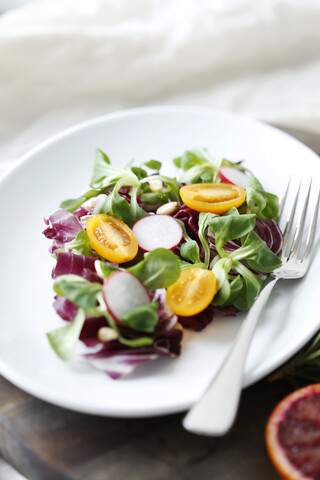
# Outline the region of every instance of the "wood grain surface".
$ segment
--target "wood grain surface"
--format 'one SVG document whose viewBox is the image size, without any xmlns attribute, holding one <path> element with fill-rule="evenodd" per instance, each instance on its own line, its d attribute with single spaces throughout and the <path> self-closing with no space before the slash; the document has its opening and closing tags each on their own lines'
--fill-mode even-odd
<svg viewBox="0 0 320 480">
<path fill-rule="evenodd" d="M 181 424 L 182 414 L 144 419 L 114 419 L 80 414 L 48 404 L 25 393 L 0 377 L 0 455 L 30 480 L 216 480 L 279 480 L 267 456 L 264 444 L 264 430 L 267 419 L 273 408 L 292 387 L 286 382 L 269 383 L 266 379 L 244 391 L 236 423 L 230 434 L 220 439 L 197 436 L 184 431 Z M 320 137 L 312 133 L 285 129 L 319 153 L 320 149 Z"/>
</svg>

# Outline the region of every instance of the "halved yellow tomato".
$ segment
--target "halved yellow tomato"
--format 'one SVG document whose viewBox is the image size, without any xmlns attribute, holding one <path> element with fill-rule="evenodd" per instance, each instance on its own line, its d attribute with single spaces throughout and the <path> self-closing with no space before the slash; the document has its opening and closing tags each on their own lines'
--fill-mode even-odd
<svg viewBox="0 0 320 480">
<path fill-rule="evenodd" d="M 191 316 L 199 313 L 205 309 L 210 304 L 214 297 L 217 288 L 215 275 L 211 270 L 207 270 L 197 267 L 192 267 L 182 271 L 178 280 L 167 289 L 166 300 L 171 309 L 175 314 L 183 316 Z"/>
<path fill-rule="evenodd" d="M 183 186 L 180 190 L 180 195 L 184 203 L 190 208 L 199 212 L 209 212 L 219 214 L 224 213 L 233 207 L 238 207 L 245 201 L 246 195 L 245 189 L 237 185 L 224 183 L 215 184 L 207 183 L 201 184 L 194 184 Z"/>
<path fill-rule="evenodd" d="M 117 263 L 123 263 L 132 260 L 136 255 L 138 251 L 138 243 L 136 238 L 129 226 L 119 219 L 110 215 L 104 214 L 96 214 L 98 215 L 93 215 L 86 221 L 86 227 L 91 246 L 100 256 L 109 261 Z"/>
</svg>

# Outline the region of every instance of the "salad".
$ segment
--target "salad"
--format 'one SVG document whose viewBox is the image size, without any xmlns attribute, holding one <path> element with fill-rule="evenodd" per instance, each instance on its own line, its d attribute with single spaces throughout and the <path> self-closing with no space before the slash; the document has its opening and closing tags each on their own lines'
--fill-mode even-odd
<svg viewBox="0 0 320 480">
<path fill-rule="evenodd" d="M 105 152 L 96 150 L 90 189 L 78 198 L 62 201 L 60 208 L 45 218 L 46 228 L 43 233 L 52 242 L 49 250 L 55 261 L 52 273 L 55 294 L 53 307 L 66 324 L 47 334 L 51 346 L 61 359 L 70 360 L 74 355 L 79 338 L 86 347 L 81 357 L 114 379 L 130 373 L 139 363 L 154 359 L 161 355 L 175 357 L 180 354 L 184 327 L 200 332 L 212 321 L 215 311 L 227 316 L 250 309 L 270 273 L 282 264 L 278 256 L 282 245 L 282 234 L 277 222 L 279 204 L 277 196 L 265 191 L 261 183 L 242 163 L 214 157 L 204 148 L 195 148 L 174 159 L 174 163 L 179 170 L 176 179 L 160 173 L 162 164 L 155 159 L 135 167 L 131 161 L 123 168 L 114 167 Z"/>
</svg>

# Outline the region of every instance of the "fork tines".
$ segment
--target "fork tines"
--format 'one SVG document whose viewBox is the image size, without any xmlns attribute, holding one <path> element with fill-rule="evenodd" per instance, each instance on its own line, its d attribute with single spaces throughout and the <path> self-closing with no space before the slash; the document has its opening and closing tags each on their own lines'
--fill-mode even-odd
<svg viewBox="0 0 320 480">
<path fill-rule="evenodd" d="M 279 213 L 279 220 L 280 226 L 284 232 L 282 255 L 282 261 L 285 262 L 290 259 L 294 259 L 301 262 L 305 261 L 309 258 L 315 238 L 319 207 L 319 187 L 312 188 L 312 179 L 305 181 L 301 180 L 298 189 L 294 188 L 291 176 L 280 204 Z M 290 209 L 288 206 L 290 198 L 291 202 Z M 309 224 L 309 228 L 305 229 L 306 224 Z M 294 189 L 297 192 L 294 194 Z"/>
</svg>

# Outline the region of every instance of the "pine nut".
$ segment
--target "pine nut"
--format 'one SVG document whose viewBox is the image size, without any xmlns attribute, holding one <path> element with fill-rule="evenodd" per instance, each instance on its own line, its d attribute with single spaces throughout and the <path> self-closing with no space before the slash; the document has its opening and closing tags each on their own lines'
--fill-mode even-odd
<svg viewBox="0 0 320 480">
<path fill-rule="evenodd" d="M 163 205 L 158 208 L 156 212 L 157 214 L 170 215 L 174 214 L 177 210 L 179 206 L 179 203 L 177 202 L 170 202 L 168 203 Z"/>
<path fill-rule="evenodd" d="M 118 333 L 113 329 L 109 327 L 101 327 L 99 330 L 97 335 L 99 340 L 104 343 L 115 340 L 118 338 Z"/>
</svg>

